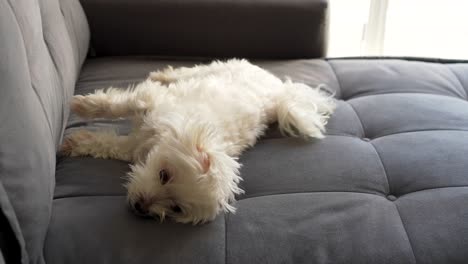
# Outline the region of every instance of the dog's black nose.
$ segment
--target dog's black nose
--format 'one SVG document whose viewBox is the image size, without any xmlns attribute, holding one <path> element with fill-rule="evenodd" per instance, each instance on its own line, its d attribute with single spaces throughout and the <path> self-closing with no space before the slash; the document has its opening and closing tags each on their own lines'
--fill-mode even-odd
<svg viewBox="0 0 468 264">
<path fill-rule="evenodd" d="M 134 207 L 135 210 L 138 214 L 143 215 L 148 215 L 149 212 L 147 208 L 140 202 L 136 202 L 133 207 Z"/>
</svg>

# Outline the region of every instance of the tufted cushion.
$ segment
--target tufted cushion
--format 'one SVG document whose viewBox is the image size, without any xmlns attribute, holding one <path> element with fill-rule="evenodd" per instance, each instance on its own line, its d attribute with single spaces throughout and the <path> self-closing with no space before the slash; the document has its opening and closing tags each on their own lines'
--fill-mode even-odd
<svg viewBox="0 0 468 264">
<path fill-rule="evenodd" d="M 68 115 L 68 101 L 73 93 L 75 82 L 87 52 L 89 34 L 85 17 L 78 0 L 0 0 L 0 118 L 1 122 L 0 157 L 0 249 L 6 263 L 43 263 L 43 245 L 49 222 L 55 179 L 56 150 L 60 142 Z"/>
<path fill-rule="evenodd" d="M 122 176 L 129 170 L 125 162 L 88 158 L 61 158 L 57 165 L 57 183 L 52 217 L 45 250 L 48 263 L 260 263 L 465 263 L 468 258 L 468 159 L 468 105 L 467 101 L 468 64 L 441 64 L 392 60 L 292 60 L 288 61 L 260 61 L 254 62 L 281 77 L 287 76 L 314 86 L 323 82 L 338 97 L 338 108 L 328 124 L 328 137 L 310 142 L 281 136 L 274 126 L 258 144 L 241 156 L 244 195 L 237 197 L 237 213 L 220 216 L 212 223 L 196 227 L 168 222 L 162 223 L 134 216 L 126 207 Z M 87 61 L 75 91 L 81 94 L 112 85 L 125 87 L 143 79 L 148 72 L 170 64 L 177 66 L 195 64 L 190 61 L 165 61 L 148 58 L 101 58 Z M 79 128 L 97 129 L 116 128 L 122 133 L 128 133 L 128 123 L 124 120 L 84 122 L 72 115 L 67 132 Z"/>
</svg>

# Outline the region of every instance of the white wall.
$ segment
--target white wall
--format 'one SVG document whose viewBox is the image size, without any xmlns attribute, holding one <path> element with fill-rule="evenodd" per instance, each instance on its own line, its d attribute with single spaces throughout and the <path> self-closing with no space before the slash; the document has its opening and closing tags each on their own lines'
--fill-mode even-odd
<svg viewBox="0 0 468 264">
<path fill-rule="evenodd" d="M 339 0 L 330 0 L 331 11 L 330 16 L 331 21 L 328 57 L 377 55 L 402 56 L 415 56 L 460 59 L 468 59 L 468 0 Z M 381 14 L 376 20 L 375 14 L 379 14 L 384 10 L 383 18 Z"/>
</svg>

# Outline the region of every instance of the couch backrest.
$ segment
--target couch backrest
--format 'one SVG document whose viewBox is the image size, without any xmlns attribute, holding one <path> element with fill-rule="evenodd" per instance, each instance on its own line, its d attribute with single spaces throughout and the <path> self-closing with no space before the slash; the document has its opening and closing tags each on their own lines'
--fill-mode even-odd
<svg viewBox="0 0 468 264">
<path fill-rule="evenodd" d="M 67 103 L 72 95 L 77 76 L 87 53 L 89 38 L 89 32 L 87 22 L 78 0 L 0 0 L 0 118 L 1 122 L 0 141 L 0 221 L 5 224 L 0 225 L 0 240 L 1 254 L 6 262 L 21 259 L 21 263 L 43 263 L 42 250 L 51 210 L 51 203 L 54 187 L 55 161 L 56 150 L 60 142 L 68 115 Z"/>
<path fill-rule="evenodd" d="M 134 55 L 183 56 L 212 57 L 282 58 L 286 59 L 299 58 L 315 58 L 325 56 L 327 35 L 328 0 L 81 0 L 90 24 L 93 48 L 97 56 Z"/>
</svg>

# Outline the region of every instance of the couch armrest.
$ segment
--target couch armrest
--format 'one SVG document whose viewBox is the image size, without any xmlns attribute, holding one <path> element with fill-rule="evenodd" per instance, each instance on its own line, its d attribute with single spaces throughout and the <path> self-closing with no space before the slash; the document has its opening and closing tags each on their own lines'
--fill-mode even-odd
<svg viewBox="0 0 468 264">
<path fill-rule="evenodd" d="M 306 58 L 323 57 L 326 51 L 328 0 L 81 0 L 90 25 L 94 53 L 98 56 L 119 55 L 195 56 L 206 57 L 286 58 Z"/>
</svg>

